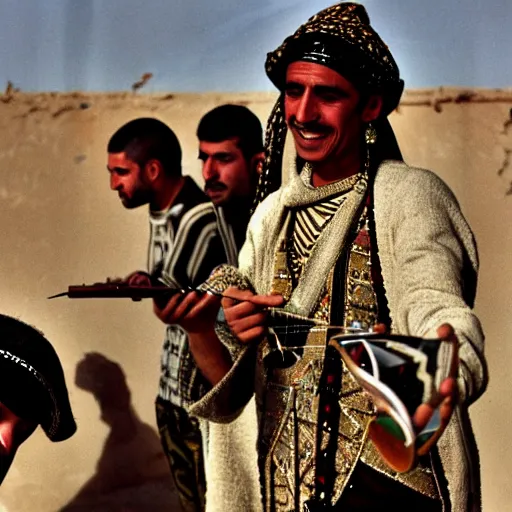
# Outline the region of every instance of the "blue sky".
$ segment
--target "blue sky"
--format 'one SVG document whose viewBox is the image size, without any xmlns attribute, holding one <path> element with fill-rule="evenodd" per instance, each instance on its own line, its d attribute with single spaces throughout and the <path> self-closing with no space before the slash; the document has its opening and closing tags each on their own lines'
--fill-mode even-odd
<svg viewBox="0 0 512 512">
<path fill-rule="evenodd" d="M 146 71 L 155 75 L 144 90 L 148 92 L 264 91 L 273 89 L 264 72 L 265 56 L 310 16 L 333 2 L 316 0 L 0 0 L 0 88 L 9 80 L 25 91 L 63 91 L 78 90 L 101 91 L 126 90 Z M 512 1 L 505 0 L 363 0 L 374 26 L 392 50 L 408 88 L 445 86 L 512 87 Z"/>
</svg>

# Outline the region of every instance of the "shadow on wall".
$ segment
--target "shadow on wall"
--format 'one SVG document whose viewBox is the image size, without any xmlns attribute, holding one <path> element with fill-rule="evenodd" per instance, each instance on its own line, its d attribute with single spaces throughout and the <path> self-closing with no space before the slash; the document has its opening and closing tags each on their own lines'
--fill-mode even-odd
<svg viewBox="0 0 512 512">
<path fill-rule="evenodd" d="M 140 421 L 131 404 L 130 390 L 127 386 L 125 374 L 120 366 L 99 353 L 89 353 L 77 364 L 75 381 L 78 387 L 93 394 L 100 407 L 102 420 L 111 428 L 96 468 L 96 473 L 83 486 L 76 495 L 60 512 L 135 512 L 180 510 L 178 498 L 170 475 L 167 461 L 163 453 L 158 435 L 152 427 Z"/>
</svg>

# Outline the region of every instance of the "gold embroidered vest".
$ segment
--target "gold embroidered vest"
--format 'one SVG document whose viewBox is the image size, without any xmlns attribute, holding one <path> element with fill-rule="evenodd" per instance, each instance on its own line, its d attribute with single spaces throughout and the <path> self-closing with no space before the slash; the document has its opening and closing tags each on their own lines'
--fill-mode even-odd
<svg viewBox="0 0 512 512">
<path fill-rule="evenodd" d="M 359 459 L 378 471 L 429 497 L 438 497 L 438 492 L 431 468 L 420 465 L 408 473 L 398 474 L 388 468 L 368 439 L 368 427 L 375 414 L 374 406 L 369 395 L 363 390 L 343 365 L 339 395 L 340 418 L 336 433 L 326 424 L 322 424 L 318 390 L 324 366 L 325 345 L 336 330 L 328 326 L 332 317 L 333 293 L 337 276 L 335 270 L 343 269 L 341 278 L 343 302 L 342 326 L 369 328 L 377 322 L 377 300 L 371 277 L 371 247 L 366 205 L 362 212 L 350 246 L 341 263 L 330 271 L 313 315 L 316 320 L 325 323 L 325 327 L 300 325 L 296 319 L 287 326 L 275 331 L 279 344 L 272 333 L 260 346 L 257 359 L 256 396 L 260 419 L 260 434 L 258 451 L 260 455 L 260 469 L 263 481 L 265 510 L 279 512 L 302 511 L 309 500 L 314 498 L 325 475 L 317 474 L 317 458 L 329 443 L 335 442 L 336 452 L 332 474 L 334 480 L 328 501 L 333 505 L 337 503 Z M 294 278 L 285 237 L 275 255 L 275 269 L 272 292 L 281 294 L 288 300 L 292 291 Z M 285 357 L 275 347 L 283 345 Z"/>
</svg>

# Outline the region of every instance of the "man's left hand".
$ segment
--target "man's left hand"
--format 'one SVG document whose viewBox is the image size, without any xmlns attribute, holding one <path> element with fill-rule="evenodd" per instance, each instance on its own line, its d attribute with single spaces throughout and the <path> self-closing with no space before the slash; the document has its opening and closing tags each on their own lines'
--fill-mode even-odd
<svg viewBox="0 0 512 512">
<path fill-rule="evenodd" d="M 440 418 L 440 430 L 438 438 L 450 421 L 458 397 L 457 382 L 455 377 L 449 377 L 442 381 L 439 389 L 440 399 L 440 404 L 438 405 Z M 429 404 L 422 404 L 417 409 L 413 417 L 413 423 L 417 432 L 422 431 L 428 423 L 437 408 Z M 437 334 L 439 338 L 452 340 L 458 348 L 457 338 L 453 328 L 450 324 L 443 324 L 437 330 Z"/>
</svg>

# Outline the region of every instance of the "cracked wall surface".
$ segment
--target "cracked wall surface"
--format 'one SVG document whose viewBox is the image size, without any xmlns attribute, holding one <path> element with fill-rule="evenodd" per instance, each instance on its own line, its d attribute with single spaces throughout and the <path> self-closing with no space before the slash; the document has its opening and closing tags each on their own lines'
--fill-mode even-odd
<svg viewBox="0 0 512 512">
<path fill-rule="evenodd" d="M 52 445 L 39 430 L 21 449 L 1 491 L 0 508 L 1 512 L 103 510 L 113 511 L 172 510 L 176 503 L 165 464 L 155 440 L 154 399 L 157 389 L 163 326 L 153 317 L 150 303 L 119 300 L 74 301 L 67 299 L 46 300 L 47 296 L 66 290 L 68 285 L 103 281 L 106 277 L 123 276 L 146 265 L 147 209 L 125 210 L 110 189 L 106 164 L 106 145 L 109 137 L 121 124 L 140 116 L 156 116 L 169 124 L 176 132 L 183 146 L 183 170 L 201 182 L 195 131 L 200 116 L 217 105 L 228 102 L 247 105 L 265 122 L 276 94 L 171 94 L 149 95 L 137 93 L 86 94 L 26 94 L 13 91 L 0 97 L 0 222 L 4 258 L 0 270 L 0 310 L 37 325 L 53 341 L 62 359 L 79 430 L 69 442 Z M 512 472 L 512 448 L 508 440 L 512 409 L 507 403 L 512 380 L 509 370 L 512 353 L 512 321 L 509 314 L 512 307 L 512 231 L 510 227 L 512 216 L 512 90 L 469 90 L 442 88 L 434 90 L 406 91 L 402 103 L 391 119 L 407 163 L 434 170 L 453 188 L 475 232 L 480 252 L 481 271 L 476 307 L 485 328 L 491 380 L 487 393 L 470 409 L 481 452 L 484 511 L 501 511 L 512 498 L 508 475 Z M 84 353 L 100 353 L 90 372 L 107 368 L 105 375 L 117 375 L 129 393 L 131 406 L 122 411 L 123 424 L 129 423 L 134 428 L 120 431 L 100 399 L 78 379 L 78 369 L 83 367 Z"/>
</svg>

